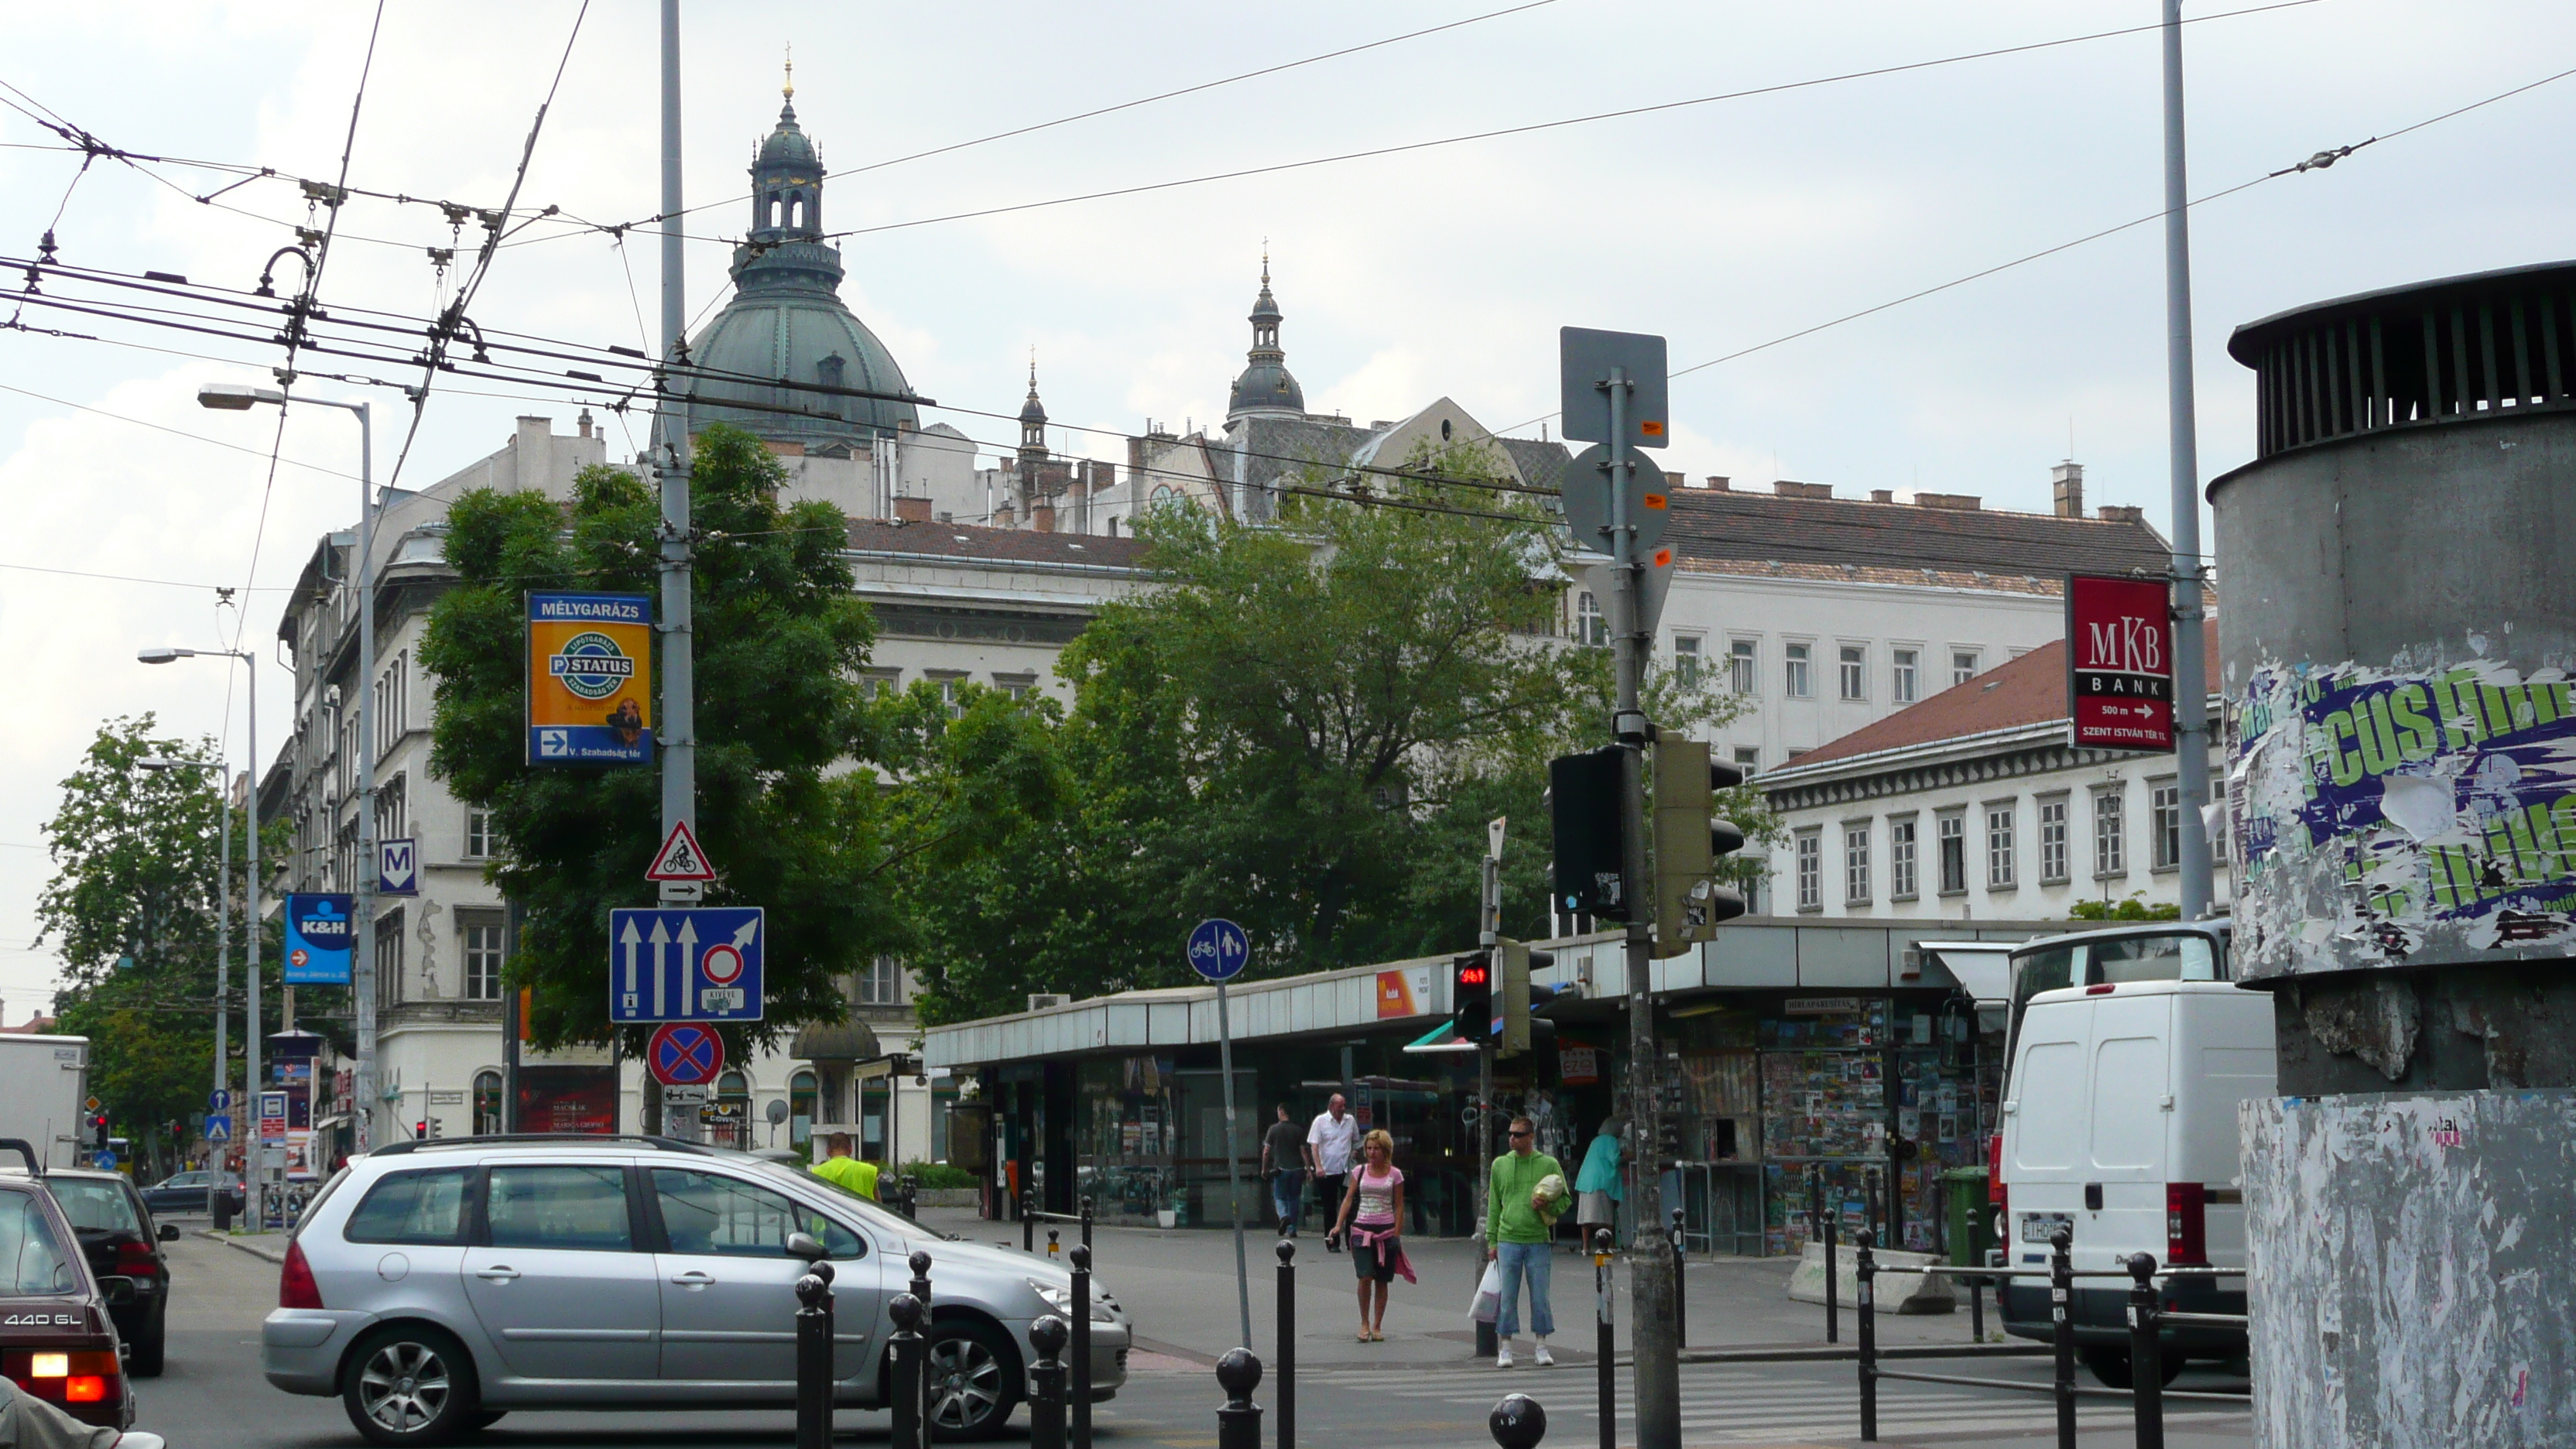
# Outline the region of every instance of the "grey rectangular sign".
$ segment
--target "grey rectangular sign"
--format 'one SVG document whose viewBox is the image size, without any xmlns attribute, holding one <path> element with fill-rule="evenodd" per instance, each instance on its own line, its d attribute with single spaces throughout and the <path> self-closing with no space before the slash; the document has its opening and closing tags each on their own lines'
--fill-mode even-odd
<svg viewBox="0 0 2576 1449">
<path fill-rule="evenodd" d="M 1560 335 L 1562 435 L 1571 441 L 1610 442 L 1609 399 L 1605 384 L 1615 368 L 1621 371 L 1630 386 L 1626 405 L 1627 441 L 1633 446 L 1656 448 L 1667 446 L 1670 438 L 1666 340 L 1659 336 L 1563 326 Z"/>
</svg>

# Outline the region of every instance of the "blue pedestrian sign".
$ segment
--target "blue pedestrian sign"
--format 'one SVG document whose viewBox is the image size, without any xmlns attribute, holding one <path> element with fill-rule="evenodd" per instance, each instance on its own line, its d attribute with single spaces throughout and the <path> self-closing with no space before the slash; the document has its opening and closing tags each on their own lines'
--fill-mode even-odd
<svg viewBox="0 0 2576 1449">
<path fill-rule="evenodd" d="M 227 1113 L 232 1105 L 232 1095 L 228 1089 L 218 1088 L 210 1092 L 207 1110 L 211 1113 Z"/>
<path fill-rule="evenodd" d="M 1248 937 L 1240 926 L 1221 917 L 1200 922 L 1188 938 L 1187 953 L 1190 966 L 1202 977 L 1213 982 L 1226 982 L 1237 976 L 1248 962 Z"/>
<path fill-rule="evenodd" d="M 231 1136 L 231 1117 L 226 1113 L 211 1113 L 205 1118 L 204 1129 L 204 1136 L 209 1143 L 221 1143 L 229 1140 Z"/>
<path fill-rule="evenodd" d="M 688 1020 L 751 1021 L 763 1018 L 762 968 L 765 934 L 763 910 L 754 906 L 686 909 L 618 909 L 610 913 L 610 1020 L 622 1023 Z"/>
</svg>

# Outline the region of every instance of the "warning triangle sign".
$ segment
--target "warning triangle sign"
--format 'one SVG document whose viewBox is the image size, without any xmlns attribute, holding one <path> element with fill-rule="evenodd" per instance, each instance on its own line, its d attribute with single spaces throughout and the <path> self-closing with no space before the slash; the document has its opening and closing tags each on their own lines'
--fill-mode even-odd
<svg viewBox="0 0 2576 1449">
<path fill-rule="evenodd" d="M 688 824 L 682 821 L 675 823 L 646 874 L 646 879 L 654 881 L 712 881 L 716 875 Z"/>
</svg>

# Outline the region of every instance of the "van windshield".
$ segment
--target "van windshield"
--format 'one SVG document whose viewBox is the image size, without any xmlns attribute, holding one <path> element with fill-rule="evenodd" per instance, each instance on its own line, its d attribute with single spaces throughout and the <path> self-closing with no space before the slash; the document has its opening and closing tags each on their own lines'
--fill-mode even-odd
<svg viewBox="0 0 2576 1449">
<path fill-rule="evenodd" d="M 2031 999 L 2041 992 L 2074 986 L 2163 980 L 2210 981 L 2229 979 L 2223 947 L 2201 932 L 2145 933 L 2106 940 L 2032 948 L 2013 954 L 2011 1014 L 2007 1029 L 2006 1061 L 2010 1063 L 2017 1048 L 2019 1026 Z"/>
</svg>

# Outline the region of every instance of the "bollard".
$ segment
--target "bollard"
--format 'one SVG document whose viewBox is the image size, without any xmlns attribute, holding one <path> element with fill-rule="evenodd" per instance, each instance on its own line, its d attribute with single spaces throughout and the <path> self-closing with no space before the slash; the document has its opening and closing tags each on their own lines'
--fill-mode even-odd
<svg viewBox="0 0 2576 1449">
<path fill-rule="evenodd" d="M 1066 1449 L 1066 1367 L 1059 1355 L 1065 1346 L 1070 1332 L 1062 1319 L 1050 1313 L 1034 1321 L 1029 1332 L 1031 1344 L 1040 1356 L 1031 1368 L 1029 1449 Z"/>
<path fill-rule="evenodd" d="M 1547 1418 L 1544 1407 L 1528 1395 L 1518 1393 L 1505 1396 L 1489 1414 L 1488 1429 L 1500 1449 L 1537 1449 L 1546 1432 Z"/>
<path fill-rule="evenodd" d="M 1826 1343 L 1838 1343 L 1838 1314 L 1836 1278 L 1831 1225 L 1825 1213 L 1822 1169 L 1811 1168 L 1809 1174 L 1810 1198 L 1810 1236 L 1824 1243 L 1826 1326 Z"/>
<path fill-rule="evenodd" d="M 2057 1439 L 2058 1449 L 2076 1449 L 2075 1343 L 2071 1312 L 2072 1270 L 2070 1251 L 2071 1231 L 2062 1227 L 2053 1232 L 2049 1262 Z"/>
<path fill-rule="evenodd" d="M 1277 1449 L 1293 1449 L 1295 1434 L 1295 1277 L 1293 1260 L 1296 1252 L 1295 1241 L 1284 1238 L 1277 1243 L 1277 1384 L 1275 1393 Z"/>
<path fill-rule="evenodd" d="M 1839 1300 L 1836 1234 L 1837 1215 L 1829 1214 L 1824 1220 L 1823 1238 L 1824 1250 L 1825 1303 L 1827 1322 L 1827 1342 L 1831 1344 L 1839 1342 Z"/>
<path fill-rule="evenodd" d="M 1971 1292 L 1971 1315 L 1972 1341 L 1981 1344 L 1985 1341 L 1983 1326 L 1983 1309 L 1982 1290 L 1985 1282 L 1980 1275 L 1962 1275 L 1966 1276 Z"/>
<path fill-rule="evenodd" d="M 1086 1195 L 1081 1199 L 1080 1210 L 1081 1219 L 1080 1226 L 1082 1246 L 1088 1249 L 1094 1244 L 1092 1232 L 1095 1218 L 1095 1207 L 1093 1197 Z"/>
<path fill-rule="evenodd" d="M 1023 1189 L 1020 1205 L 1023 1228 L 1023 1253 L 1033 1253 L 1036 1204 L 1034 1189 Z"/>
<path fill-rule="evenodd" d="M 1047 1231 L 1047 1256 L 1051 1261 L 1058 1259 L 1060 1255 L 1059 1230 L 1051 1226 Z"/>
<path fill-rule="evenodd" d="M 1857 1338 L 1858 1379 L 1860 1398 L 1860 1437 L 1863 1442 L 1876 1442 L 1877 1377 L 1875 1336 L 1874 1279 L 1876 1268 L 1874 1257 L 1875 1233 L 1865 1228 L 1856 1240 Z"/>
<path fill-rule="evenodd" d="M 1237 1347 L 1222 1356 L 1214 1372 L 1228 1396 L 1227 1402 L 1218 1409 L 1219 1429 L 1215 1449 L 1260 1449 L 1260 1409 L 1251 1397 L 1262 1376 L 1262 1363 L 1249 1349 Z"/>
<path fill-rule="evenodd" d="M 1676 1205 L 1670 1212 L 1673 1262 L 1675 1342 L 1677 1348 L 1687 1348 L 1686 1327 L 1687 1318 L 1686 1301 L 1683 1291 L 1686 1260 L 1685 1239 L 1685 1210 Z"/>
<path fill-rule="evenodd" d="M 926 1361 L 926 1343 L 918 1330 L 926 1318 L 923 1302 L 911 1293 L 898 1293 L 888 1302 L 887 1313 L 895 1328 L 888 1341 L 889 1398 L 892 1417 L 891 1449 L 923 1449 L 923 1395 Z"/>
<path fill-rule="evenodd" d="M 793 1288 L 800 1305 L 795 1314 L 795 1439 L 796 1449 L 829 1449 L 831 1434 L 832 1360 L 830 1317 L 824 1306 L 830 1297 L 829 1285 L 818 1275 L 809 1273 L 799 1278 Z"/>
<path fill-rule="evenodd" d="M 1600 1449 L 1618 1449 L 1615 1385 L 1612 1262 L 1613 1236 L 1608 1228 L 1597 1229 L 1592 1245 L 1595 1259 L 1596 1305 L 1597 1410 L 1600 1432 Z"/>
<path fill-rule="evenodd" d="M 928 1355 L 935 1317 L 931 1289 L 930 1270 L 934 1259 L 925 1251 L 915 1251 L 907 1261 L 913 1275 L 907 1288 L 919 1307 L 920 1330 L 923 1341 L 917 1355 L 919 1367 L 915 1380 L 914 1403 L 921 1447 L 930 1445 L 936 1437 L 935 1426 L 930 1412 Z"/>
<path fill-rule="evenodd" d="M 1091 1255 L 1089 1248 L 1077 1246 L 1072 1255 L 1071 1303 L 1072 1311 L 1071 1338 L 1073 1359 L 1069 1387 L 1070 1440 L 1071 1449 L 1092 1449 L 1092 1392 L 1094 1369 L 1092 1352 Z"/>
<path fill-rule="evenodd" d="M 2153 1281 L 2157 1264 L 2151 1255 L 2141 1253 L 2130 1256 L 2125 1265 L 2135 1281 L 2129 1295 L 2128 1314 L 2131 1332 L 2131 1369 L 2136 1449 L 2163 1449 L 2164 1440 L 2161 1407 L 2162 1376 L 2158 1293 Z"/>
</svg>

